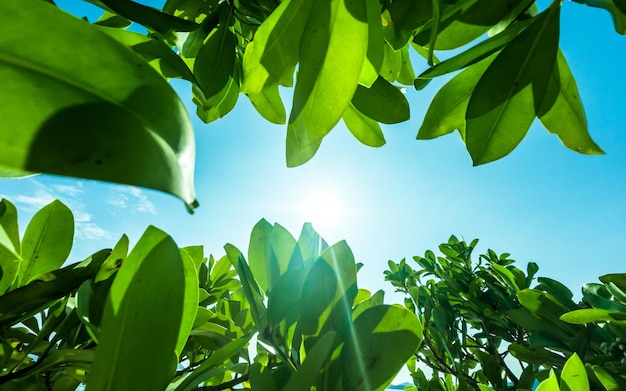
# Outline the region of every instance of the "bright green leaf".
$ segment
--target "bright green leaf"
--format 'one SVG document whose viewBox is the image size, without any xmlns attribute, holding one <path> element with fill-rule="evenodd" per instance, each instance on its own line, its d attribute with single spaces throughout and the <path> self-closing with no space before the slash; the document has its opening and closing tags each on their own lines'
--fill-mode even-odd
<svg viewBox="0 0 626 391">
<path fill-rule="evenodd" d="M 561 374 L 560 387 L 561 391 L 588 391 L 590 390 L 588 377 L 585 366 L 577 354 L 573 352 L 573 355 L 566 361 Z"/>
<path fill-rule="evenodd" d="M 422 327 L 417 317 L 404 307 L 396 306 L 379 305 L 368 309 L 355 319 L 352 333 L 354 333 L 348 340 L 342 352 L 343 374 L 344 390 L 383 390 L 388 386 L 405 363 L 415 352 L 421 342 Z"/>
<path fill-rule="evenodd" d="M 71 251 L 74 233 L 74 220 L 73 215 L 69 208 L 56 199 L 36 213 L 27 227 L 22 242 L 22 263 L 18 276 L 18 285 L 24 285 L 40 274 L 50 272 L 61 267 Z"/>
<path fill-rule="evenodd" d="M 306 358 L 297 372 L 291 376 L 286 384 L 282 389 L 284 391 L 296 391 L 309 390 L 322 369 L 328 362 L 328 357 L 334 344 L 336 333 L 331 331 L 319 338 L 307 355 Z"/>
<path fill-rule="evenodd" d="M 171 193 L 183 199 L 190 209 L 197 207 L 193 187 L 195 149 L 192 128 L 184 106 L 166 80 L 135 53 L 89 24 L 62 11 L 50 4 L 36 0 L 0 3 L 0 14 L 12 16 L 0 24 L 0 75 L 5 82 L 0 92 L 2 125 L 0 133 L 0 166 L 16 170 L 57 174 L 143 186 Z M 24 29 L 24 25 L 38 28 Z"/>
<path fill-rule="evenodd" d="M 351 104 L 347 108 L 343 116 L 343 121 L 350 132 L 362 143 L 368 146 L 375 147 L 379 147 L 385 144 L 385 139 L 381 128 L 378 122 L 363 114 Z"/>
<path fill-rule="evenodd" d="M 537 391 L 560 391 L 559 384 L 556 376 L 553 370 L 550 370 L 550 376 L 545 380 L 540 383 L 536 390 Z"/>
<path fill-rule="evenodd" d="M 604 153 L 591 138 L 588 132 L 587 122 L 585 113 L 575 80 L 560 49 L 554 69 L 550 77 L 544 102 L 538 115 L 542 123 L 548 131 L 557 135 L 566 147 L 578 152 L 588 154 L 600 154 Z"/>
<path fill-rule="evenodd" d="M 21 260 L 20 254 L 21 250 L 18 226 L 17 211 L 14 205 L 4 198 L 0 203 L 0 269 L 1 273 L 0 278 L 0 294 L 5 293 L 13 284 L 17 278 Z"/>
<path fill-rule="evenodd" d="M 178 248 L 172 239 L 163 232 L 153 227 L 149 227 L 126 259 L 113 282 L 105 308 L 101 326 L 100 341 L 87 386 L 89 390 L 164 389 L 175 373 L 177 360 L 176 349 L 185 302 L 185 268 Z"/>
<path fill-rule="evenodd" d="M 329 2 L 314 2 L 304 30 L 300 46 L 300 60 L 297 80 L 294 92 L 293 105 L 288 122 L 287 141 L 287 165 L 291 167 L 303 164 L 313 156 L 319 147 L 323 138 L 339 121 L 355 93 L 367 50 L 367 41 L 368 27 L 366 21 L 366 11 L 365 0 L 333 0 Z"/>
</svg>

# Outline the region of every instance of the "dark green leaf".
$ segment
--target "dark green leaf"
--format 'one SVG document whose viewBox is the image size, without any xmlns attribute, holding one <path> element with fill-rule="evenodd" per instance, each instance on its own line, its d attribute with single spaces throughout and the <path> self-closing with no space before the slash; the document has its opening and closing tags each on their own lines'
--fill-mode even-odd
<svg viewBox="0 0 626 391">
<path fill-rule="evenodd" d="M 406 121 L 410 118 L 410 113 L 408 101 L 400 89 L 394 86 L 380 76 L 369 89 L 359 84 L 352 99 L 352 103 L 356 109 L 368 117 L 380 122 L 390 124 Z"/>
<path fill-rule="evenodd" d="M 443 86 L 437 93 L 428 109 L 418 133 L 417 139 L 430 139 L 444 135 L 458 129 L 462 137 L 465 138 L 465 115 L 470 98 L 475 87 L 484 72 L 494 59 L 489 58 L 471 66 L 466 69 Z"/>
<path fill-rule="evenodd" d="M 218 27 L 211 32 L 200 49 L 194 62 L 193 68 L 193 72 L 204 94 L 205 99 L 209 99 L 217 95 L 226 88 L 229 81 L 232 77 L 235 66 L 235 60 L 236 56 L 235 49 L 235 36 L 226 23 L 221 23 Z"/>
<path fill-rule="evenodd" d="M 328 357 L 334 344 L 336 333 L 331 331 L 319 338 L 313 347 L 308 353 L 302 365 L 296 373 L 292 375 L 287 383 L 282 389 L 284 391 L 298 391 L 310 389 L 322 369 L 328 362 Z"/>
<path fill-rule="evenodd" d="M 21 250 L 18 226 L 17 211 L 14 205 L 4 198 L 0 203 L 0 269 L 1 273 L 0 278 L 0 294 L 5 293 L 13 284 L 17 278 L 21 260 L 20 254 Z"/>
<path fill-rule="evenodd" d="M 535 112 L 541 105 L 545 94 L 547 82 L 554 65 L 558 48 L 560 2 L 556 1 L 551 7 L 535 18 L 532 23 L 504 48 L 481 77 L 469 101 L 466 116 L 466 144 L 475 166 L 501 158 L 511 152 L 524 137 L 535 117 Z"/>
<path fill-rule="evenodd" d="M 161 33 L 166 33 L 171 30 L 180 31 L 191 31 L 197 29 L 199 25 L 191 21 L 178 18 L 168 14 L 163 13 L 153 8 L 133 1 L 125 0 L 99 0 L 116 13 L 123 16 L 128 19 L 132 20 L 149 27 Z"/>
<path fill-rule="evenodd" d="M 606 10 L 610 13 L 613 20 L 615 29 L 619 34 L 626 35 L 626 2 L 623 0 L 579 0 L 578 2 L 594 7 L 602 8 Z"/>
</svg>

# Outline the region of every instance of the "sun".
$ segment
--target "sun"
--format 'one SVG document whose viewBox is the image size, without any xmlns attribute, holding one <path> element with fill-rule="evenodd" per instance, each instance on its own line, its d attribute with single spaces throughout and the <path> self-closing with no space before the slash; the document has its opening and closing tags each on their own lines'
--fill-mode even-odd
<svg viewBox="0 0 626 391">
<path fill-rule="evenodd" d="M 319 229 L 328 229 L 342 222 L 345 217 L 347 207 L 341 198 L 339 194 L 323 191 L 317 191 L 304 198 L 301 212 L 306 221 L 311 222 L 313 226 Z"/>
</svg>

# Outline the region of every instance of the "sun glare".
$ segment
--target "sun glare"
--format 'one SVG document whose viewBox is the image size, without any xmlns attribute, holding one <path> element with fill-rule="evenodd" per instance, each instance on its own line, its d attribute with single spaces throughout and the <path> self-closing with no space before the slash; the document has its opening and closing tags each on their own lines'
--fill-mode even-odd
<svg viewBox="0 0 626 391">
<path fill-rule="evenodd" d="M 313 226 L 320 229 L 329 228 L 341 222 L 345 215 L 346 206 L 339 197 L 338 194 L 334 194 L 330 192 L 322 192 L 321 191 L 312 194 L 305 199 L 302 206 L 302 214 L 304 215 L 305 221 L 311 222 Z"/>
</svg>

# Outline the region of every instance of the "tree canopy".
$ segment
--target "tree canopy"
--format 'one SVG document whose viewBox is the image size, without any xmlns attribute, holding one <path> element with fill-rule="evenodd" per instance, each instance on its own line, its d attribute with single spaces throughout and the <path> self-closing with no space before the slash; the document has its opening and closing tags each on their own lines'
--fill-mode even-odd
<svg viewBox="0 0 626 391">
<path fill-rule="evenodd" d="M 103 11 L 97 20 L 82 20 L 59 9 L 53 1 L 29 0 L 21 2 L 1 1 L 0 13 L 11 16 L 0 27 L 0 68 L 3 77 L 0 140 L 0 174 L 16 177 L 34 171 L 138 185 L 168 192 L 181 198 L 191 210 L 197 206 L 193 185 L 195 150 L 191 123 L 182 102 L 166 81 L 170 78 L 181 78 L 190 82 L 198 116 L 207 123 L 229 114 L 243 93 L 266 120 L 286 125 L 286 165 L 301 165 L 313 157 L 327 133 L 341 120 L 361 143 L 376 147 L 386 143 L 381 125 L 408 120 L 410 107 L 403 91 L 406 86 L 422 89 L 430 80 L 456 73 L 434 96 L 416 138 L 426 140 L 458 130 L 475 165 L 491 162 L 510 153 L 524 137 L 536 117 L 571 150 L 588 154 L 604 153 L 590 137 L 584 111 L 574 78 L 558 46 L 561 7 L 577 5 L 556 0 L 542 10 L 531 0 L 486 1 L 470 0 L 227 0 L 167 0 L 161 10 L 128 0 L 88 0 Z M 579 1 L 583 4 L 608 10 L 618 33 L 626 34 L 626 5 L 623 0 Z M 282 87 L 293 87 L 289 116 L 284 108 Z M 454 49 L 454 55 L 440 61 L 443 51 Z"/>
</svg>

